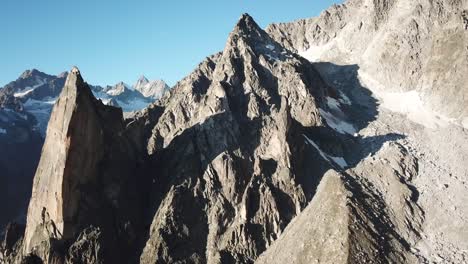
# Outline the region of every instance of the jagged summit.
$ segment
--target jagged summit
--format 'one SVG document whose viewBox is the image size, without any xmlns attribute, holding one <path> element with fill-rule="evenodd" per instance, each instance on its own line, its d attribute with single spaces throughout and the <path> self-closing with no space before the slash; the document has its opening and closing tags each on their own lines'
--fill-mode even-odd
<svg viewBox="0 0 468 264">
<path fill-rule="evenodd" d="M 27 79 L 32 77 L 37 78 L 46 78 L 51 77 L 51 76 L 47 74 L 36 69 L 30 69 L 32 70 L 27 70 L 22 73 L 19 78 L 20 79 Z"/>
<path fill-rule="evenodd" d="M 73 74 L 81 75 L 81 74 L 77 66 L 73 66 L 70 72 Z"/>
<path fill-rule="evenodd" d="M 60 96 L 61 98 L 63 93 L 67 93 L 68 94 L 73 93 L 77 93 L 82 91 L 91 93 L 90 89 L 89 88 L 82 78 L 80 70 L 75 66 L 70 70 L 70 74 L 67 75 L 67 79 L 66 79 L 64 88 Z"/>
<path fill-rule="evenodd" d="M 149 80 L 143 75 L 141 75 L 137 81 L 136 85 L 135 86 L 139 83 L 141 84 L 145 84 L 149 82 Z"/>
<path fill-rule="evenodd" d="M 239 19 L 237 23 L 232 31 L 230 35 L 230 39 L 240 37 L 248 39 L 257 40 L 267 39 L 269 38 L 265 31 L 262 29 L 260 27 L 250 15 L 246 13 L 244 13 Z"/>
<path fill-rule="evenodd" d="M 149 80 L 143 75 L 142 74 L 133 86 L 134 89 L 139 90 L 137 89 L 143 87 L 149 83 Z"/>
<path fill-rule="evenodd" d="M 161 98 L 164 94 L 166 92 L 169 90 L 169 86 L 162 80 L 155 80 L 151 81 L 147 79 L 144 75 L 142 75 L 133 86 L 134 89 L 142 94 L 146 97 L 150 98 L 157 99 Z"/>
<path fill-rule="evenodd" d="M 284 48 L 269 36 L 255 21 L 249 14 L 243 14 L 230 34 L 223 52 L 229 56 L 234 56 L 231 54 L 227 54 L 234 52 L 235 55 L 237 52 L 252 51 L 254 56 L 257 57 L 263 56 L 268 60 L 272 62 L 277 61 L 284 61 L 290 58 L 294 58 L 298 59 L 299 57 Z M 230 53 L 229 50 L 233 50 Z"/>
<path fill-rule="evenodd" d="M 251 16 L 247 13 L 243 13 L 245 14 L 242 14 L 237 23 L 234 31 L 240 31 L 248 33 L 249 32 L 253 30 L 261 30 L 261 29 L 255 21 L 252 16 Z"/>
</svg>

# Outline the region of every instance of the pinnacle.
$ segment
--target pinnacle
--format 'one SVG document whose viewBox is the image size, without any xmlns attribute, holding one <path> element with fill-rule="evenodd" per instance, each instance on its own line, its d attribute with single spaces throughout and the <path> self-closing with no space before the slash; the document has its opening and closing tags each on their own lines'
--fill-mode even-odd
<svg viewBox="0 0 468 264">
<path fill-rule="evenodd" d="M 70 72 L 73 74 L 80 75 L 81 75 L 79 69 L 75 66 L 73 66 Z"/>
<path fill-rule="evenodd" d="M 80 70 L 75 66 L 74 65 L 67 76 L 66 83 L 65 82 L 64 90 L 70 89 L 74 89 L 81 90 L 84 85 L 85 87 L 85 84 L 80 72 Z"/>
<path fill-rule="evenodd" d="M 243 13 L 237 23 L 235 28 L 234 31 L 248 33 L 254 31 L 261 31 L 261 29 L 258 25 L 250 15 L 246 13 Z"/>
</svg>

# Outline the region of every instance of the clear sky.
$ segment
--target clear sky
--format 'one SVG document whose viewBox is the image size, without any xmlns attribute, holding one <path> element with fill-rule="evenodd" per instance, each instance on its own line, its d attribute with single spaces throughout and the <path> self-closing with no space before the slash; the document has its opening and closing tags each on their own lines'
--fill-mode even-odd
<svg viewBox="0 0 468 264">
<path fill-rule="evenodd" d="M 222 50 L 229 33 L 242 13 L 250 13 L 262 28 L 273 22 L 285 22 L 315 16 L 334 3 L 341 3 L 341 0 L 230 0 L 80 0 L 0 0 L 0 87 L 17 78 L 24 70 L 35 68 L 50 74 L 56 74 L 70 69 L 73 65 L 77 65 L 88 82 L 94 84 L 114 84 L 121 80 L 132 85 L 142 73 L 150 79 L 161 78 L 172 85 L 192 71 L 196 65 L 209 55 Z"/>
</svg>

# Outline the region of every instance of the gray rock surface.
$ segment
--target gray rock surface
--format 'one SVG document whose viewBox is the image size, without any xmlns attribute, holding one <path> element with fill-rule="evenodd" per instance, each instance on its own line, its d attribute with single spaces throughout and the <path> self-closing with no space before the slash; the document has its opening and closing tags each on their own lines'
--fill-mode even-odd
<svg viewBox="0 0 468 264">
<path fill-rule="evenodd" d="M 299 53 L 312 61 L 331 62 L 340 65 L 358 64 L 360 71 L 388 92 L 417 91 L 428 108 L 446 117 L 456 119 L 457 123 L 464 124 L 468 115 L 467 100 L 468 86 L 466 80 L 468 72 L 468 31 L 466 27 L 466 13 L 468 9 L 468 0 L 420 0 L 416 1 L 396 0 L 383 1 L 369 0 L 348 0 L 343 4 L 334 6 L 322 12 L 319 17 L 287 23 L 269 25 L 267 31 L 274 39 L 291 50 Z"/>
<path fill-rule="evenodd" d="M 152 159 L 154 190 L 154 212 L 148 238 L 140 259 L 140 263 L 171 262 L 219 263 L 224 262 L 252 263 L 261 252 L 276 239 L 287 224 L 310 200 L 324 168 L 329 166 L 318 159 L 319 155 L 314 149 L 305 147 L 303 134 L 310 134 L 307 129 L 324 125 L 318 107 L 327 92 L 327 87 L 310 63 L 278 45 L 248 15 L 244 15 L 231 33 L 223 52 L 208 58 L 189 76 L 177 84 L 168 96 L 159 102 L 165 110 L 154 127 L 148 146 Z"/>
</svg>

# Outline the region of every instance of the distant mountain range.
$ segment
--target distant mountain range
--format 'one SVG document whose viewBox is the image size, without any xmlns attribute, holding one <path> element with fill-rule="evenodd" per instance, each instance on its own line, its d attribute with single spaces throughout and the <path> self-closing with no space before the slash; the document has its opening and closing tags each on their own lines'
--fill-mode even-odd
<svg viewBox="0 0 468 264">
<path fill-rule="evenodd" d="M 64 72 L 56 76 L 47 74 L 35 69 L 25 71 L 18 79 L 8 84 L 2 89 L 0 89 L 0 111 L 12 111 L 25 117 L 32 125 L 33 129 L 39 131 L 44 137 L 44 135 L 53 105 L 61 91 L 68 73 Z M 124 112 L 130 112 L 140 110 L 144 108 L 155 100 L 160 98 L 165 92 L 169 90 L 169 86 L 164 81 L 160 80 L 149 81 L 146 77 L 142 76 L 133 86 L 120 82 L 112 86 L 108 85 L 104 86 L 91 85 L 93 94 L 105 104 L 117 107 L 121 107 Z M 3 129 L 8 129 L 4 126 Z"/>
</svg>

